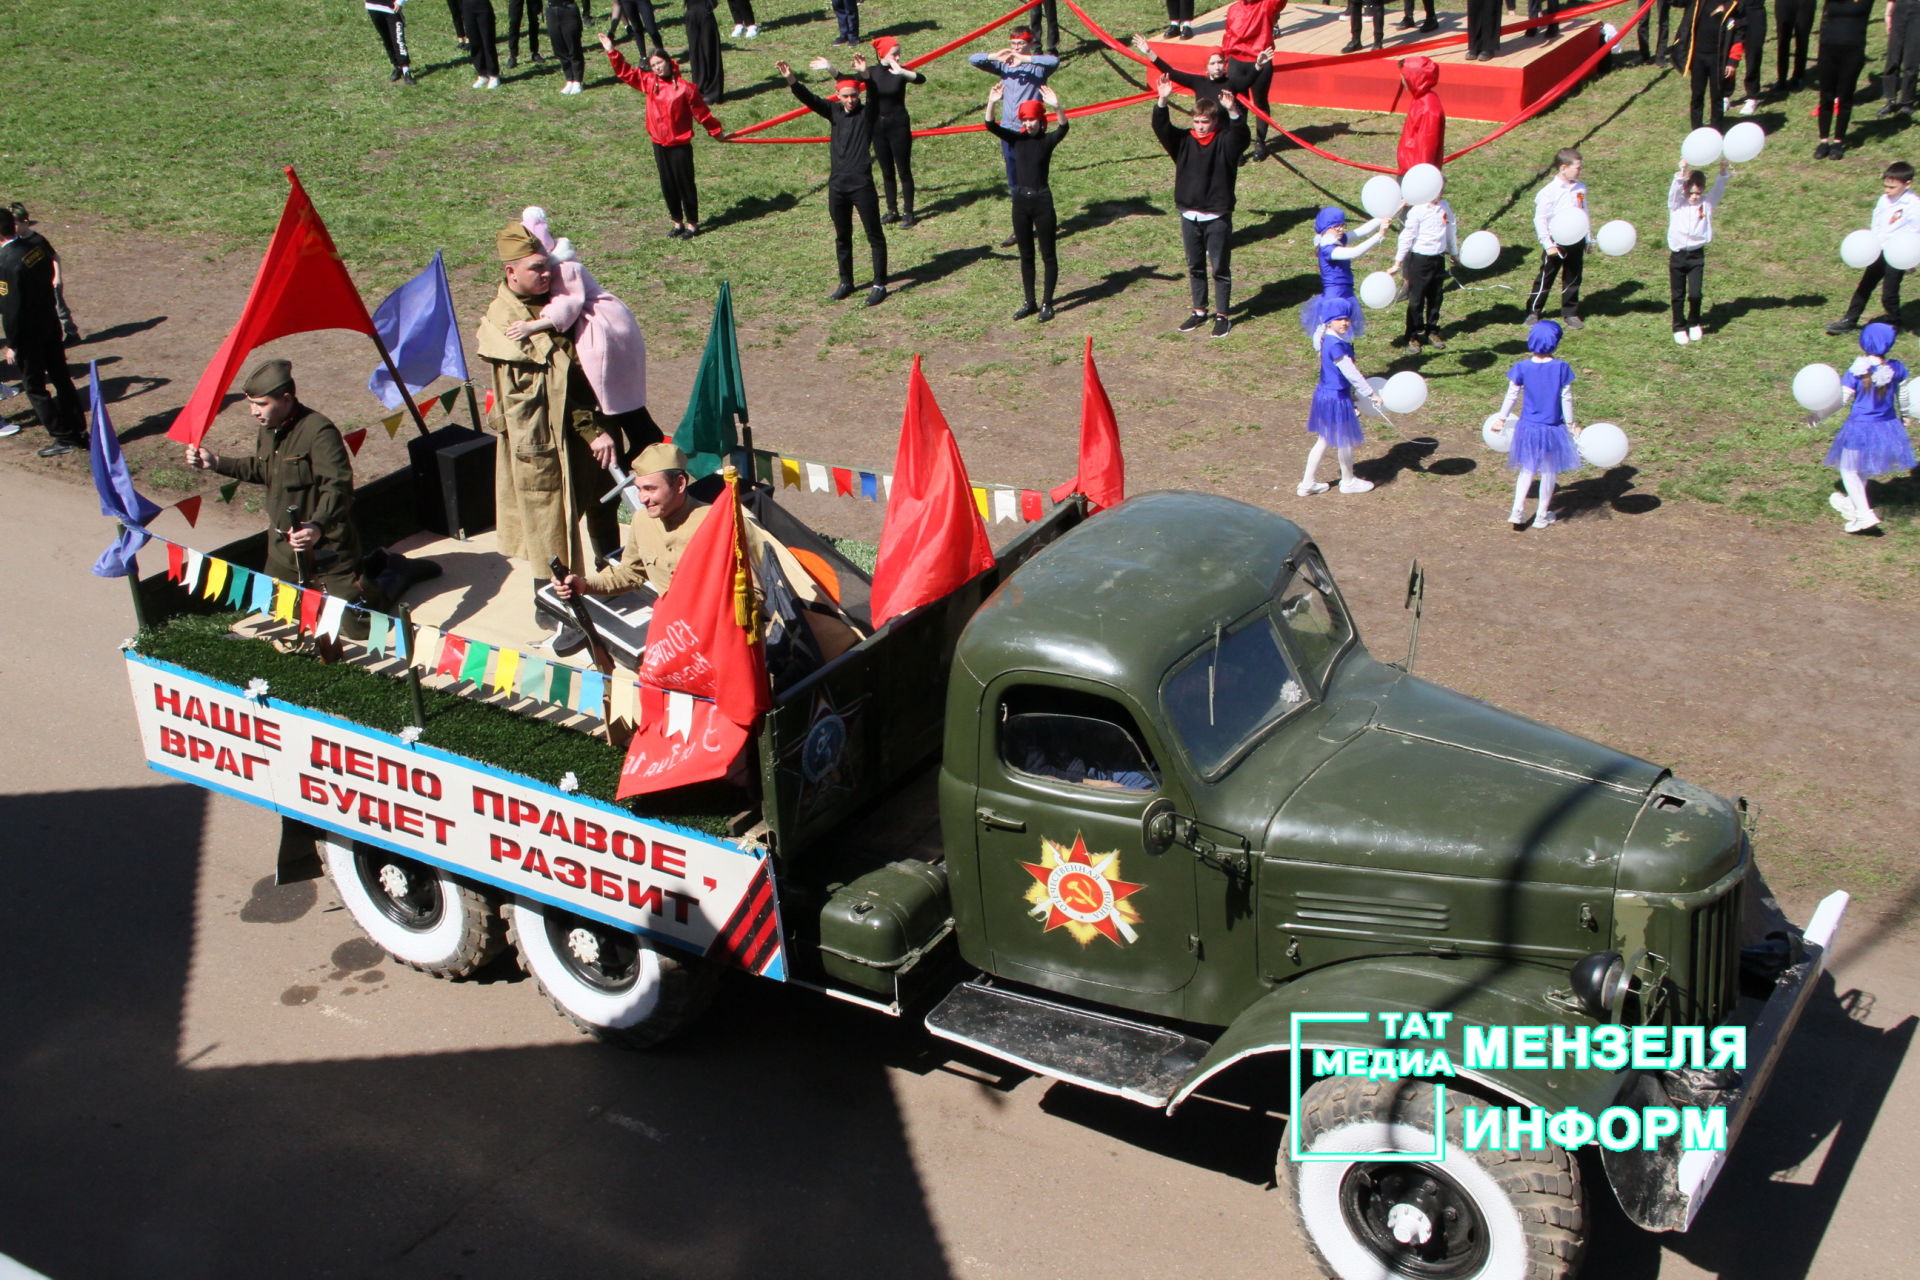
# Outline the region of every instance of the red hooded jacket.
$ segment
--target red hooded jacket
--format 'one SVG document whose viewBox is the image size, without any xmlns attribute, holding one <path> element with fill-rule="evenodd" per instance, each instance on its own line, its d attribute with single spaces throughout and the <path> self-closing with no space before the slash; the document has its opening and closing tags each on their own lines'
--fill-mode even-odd
<svg viewBox="0 0 1920 1280">
<path fill-rule="evenodd" d="M 679 146 L 691 143 L 693 122 L 697 119 L 710 135 L 717 137 L 724 131 L 693 84 L 679 74 L 676 63 L 673 79 L 663 78 L 650 70 L 632 67 L 616 49 L 607 53 L 613 72 L 622 81 L 646 96 L 646 130 L 652 141 L 660 146 Z"/>
<path fill-rule="evenodd" d="M 1402 174 L 1418 164 L 1425 163 L 1442 166 L 1446 119 L 1443 106 L 1435 90 L 1438 78 L 1438 67 L 1430 58 L 1417 55 L 1406 59 L 1402 65 L 1401 77 L 1413 96 L 1407 111 L 1396 154 L 1396 164 Z"/>
</svg>

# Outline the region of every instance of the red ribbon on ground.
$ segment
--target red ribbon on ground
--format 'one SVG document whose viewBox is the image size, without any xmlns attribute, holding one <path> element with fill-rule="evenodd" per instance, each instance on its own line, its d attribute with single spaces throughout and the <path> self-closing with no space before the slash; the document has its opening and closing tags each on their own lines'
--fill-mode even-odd
<svg viewBox="0 0 1920 1280">
<path fill-rule="evenodd" d="M 1151 100 L 1157 95 L 1151 92 L 1133 94 L 1102 102 L 1068 109 L 1062 114 L 1074 118 L 1103 113 Z M 913 130 L 911 135 L 915 138 L 981 132 L 986 131 L 982 121 L 971 124 L 947 126 Z M 830 141 L 829 136 L 811 136 L 807 137 L 756 138 L 740 139 L 745 142 L 764 145 L 826 143 Z"/>
</svg>

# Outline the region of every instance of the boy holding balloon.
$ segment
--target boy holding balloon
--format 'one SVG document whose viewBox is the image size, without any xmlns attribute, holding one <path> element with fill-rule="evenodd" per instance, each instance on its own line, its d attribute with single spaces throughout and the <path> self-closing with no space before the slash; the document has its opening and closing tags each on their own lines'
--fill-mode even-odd
<svg viewBox="0 0 1920 1280">
<path fill-rule="evenodd" d="M 1712 219 L 1732 173 L 1728 160 L 1721 158 L 1717 179 L 1709 191 L 1704 171 L 1690 167 L 1684 155 L 1671 183 L 1668 197 L 1669 211 L 1670 286 L 1674 343 L 1682 345 L 1703 340 L 1700 318 L 1706 246 L 1713 238 Z M 1683 295 L 1687 310 L 1683 316 Z"/>
<path fill-rule="evenodd" d="M 1880 286 L 1882 304 L 1887 321 L 1897 325 L 1900 306 L 1899 292 L 1904 270 L 1890 265 L 1882 255 L 1895 234 L 1912 234 L 1920 230 L 1920 197 L 1912 191 L 1915 168 L 1908 162 L 1898 161 L 1889 165 L 1883 172 L 1881 197 L 1876 201 L 1870 224 L 1873 239 L 1881 252 L 1864 265 L 1862 275 L 1843 316 L 1826 326 L 1826 332 L 1833 335 L 1845 334 L 1858 327 L 1859 319 L 1876 284 Z"/>
<path fill-rule="evenodd" d="M 1420 352 L 1423 344 L 1442 351 L 1446 345 L 1438 329 L 1447 257 L 1458 257 L 1460 250 L 1457 222 L 1449 202 L 1442 196 L 1443 178 L 1437 167 L 1422 164 L 1409 170 L 1402 185 L 1403 199 L 1409 202 L 1390 274 L 1399 275 L 1404 268 L 1408 292 L 1406 327 L 1402 343 L 1411 354 Z"/>
<path fill-rule="evenodd" d="M 1566 147 L 1555 154 L 1556 175 L 1536 195 L 1534 225 L 1544 256 L 1529 297 L 1525 324 L 1536 325 L 1556 277 L 1561 281 L 1561 319 L 1567 329 L 1580 329 L 1585 326 L 1578 313 L 1586 243 L 1591 225 L 1586 186 L 1581 180 L 1582 158 L 1578 150 Z"/>
</svg>

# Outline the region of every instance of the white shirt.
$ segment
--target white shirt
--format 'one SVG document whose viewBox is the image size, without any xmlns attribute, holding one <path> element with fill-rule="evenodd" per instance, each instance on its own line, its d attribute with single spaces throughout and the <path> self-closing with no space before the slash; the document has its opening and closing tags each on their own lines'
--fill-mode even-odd
<svg viewBox="0 0 1920 1280">
<path fill-rule="evenodd" d="M 1587 189 L 1584 183 L 1577 181 L 1569 183 L 1556 175 L 1536 194 L 1534 224 L 1537 236 L 1543 247 L 1555 245 L 1549 229 L 1554 215 L 1565 208 L 1587 208 Z"/>
<path fill-rule="evenodd" d="M 1670 214 L 1667 241 L 1670 250 L 1676 252 L 1705 246 L 1713 239 L 1712 216 L 1725 191 L 1729 174 L 1722 171 L 1710 189 L 1705 192 L 1700 203 L 1691 205 L 1686 199 L 1685 175 L 1676 173 L 1670 187 L 1668 199 Z"/>
<path fill-rule="evenodd" d="M 1388 218 L 1374 218 L 1347 232 L 1337 228 L 1317 234 L 1315 240 L 1316 246 L 1337 245 L 1330 256 L 1339 260 L 1350 260 L 1365 253 L 1375 246 L 1383 236 L 1389 222 Z M 1357 238 L 1344 245 L 1338 244 L 1342 233 Z"/>
<path fill-rule="evenodd" d="M 1443 199 L 1414 206 L 1409 209 L 1396 248 L 1396 267 L 1410 252 L 1429 256 L 1443 254 L 1457 255 L 1459 249 L 1456 220 L 1449 203 Z"/>
<path fill-rule="evenodd" d="M 1872 216 L 1871 229 L 1883 247 L 1895 232 L 1920 226 L 1920 197 L 1910 188 L 1891 200 L 1883 194 L 1876 202 Z"/>
</svg>

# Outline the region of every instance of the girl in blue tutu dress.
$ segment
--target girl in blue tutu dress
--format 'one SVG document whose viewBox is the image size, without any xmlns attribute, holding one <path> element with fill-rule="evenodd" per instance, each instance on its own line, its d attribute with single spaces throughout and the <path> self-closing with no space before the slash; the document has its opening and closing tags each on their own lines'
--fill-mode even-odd
<svg viewBox="0 0 1920 1280">
<path fill-rule="evenodd" d="M 1341 477 L 1338 487 L 1343 494 L 1368 493 L 1375 485 L 1353 474 L 1353 448 L 1365 439 L 1356 408 L 1356 396 L 1365 396 L 1378 407 L 1382 401 L 1353 362 L 1352 330 L 1360 309 L 1356 299 L 1335 297 L 1318 300 L 1323 316 L 1314 336 L 1320 359 L 1319 379 L 1314 390 L 1307 429 L 1318 437 L 1310 450 L 1297 494 L 1302 498 L 1327 491 L 1329 485 L 1317 479 L 1317 470 L 1330 444 L 1335 450 Z"/>
<path fill-rule="evenodd" d="M 1880 522 L 1868 503 L 1865 478 L 1905 473 L 1915 466 L 1915 453 L 1902 418 L 1907 398 L 1907 368 L 1890 354 L 1897 334 L 1893 326 L 1882 322 L 1867 325 L 1858 339 L 1863 353 L 1842 377 L 1842 405 L 1851 407 L 1823 462 L 1839 470 L 1844 493 L 1830 494 L 1830 502 L 1845 520 L 1844 531 L 1855 534 L 1872 528 Z"/>
<path fill-rule="evenodd" d="M 1531 326 L 1526 343 L 1532 356 L 1511 366 L 1509 384 L 1498 415 L 1504 419 L 1519 398 L 1521 407 L 1506 466 L 1518 472 L 1509 523 L 1517 526 L 1524 521 L 1526 496 L 1537 474 L 1539 489 L 1533 528 L 1545 528 L 1556 522 L 1550 506 L 1558 474 L 1582 465 L 1575 439 L 1580 429 L 1575 425 L 1571 389 L 1576 376 L 1569 363 L 1553 356 L 1563 334 L 1560 324 L 1552 321 L 1540 321 Z"/>
<path fill-rule="evenodd" d="M 1306 301 L 1301 314 L 1303 331 L 1318 345 L 1317 336 L 1329 315 L 1324 304 L 1336 300 L 1354 300 L 1353 260 L 1378 244 L 1392 217 L 1372 219 L 1355 229 L 1353 234 L 1362 238 L 1359 243 L 1349 244 L 1345 210 L 1325 206 L 1315 217 L 1315 249 L 1323 292 Z M 1364 318 L 1358 306 L 1351 309 L 1349 339 L 1357 339 L 1364 334 Z"/>
</svg>

